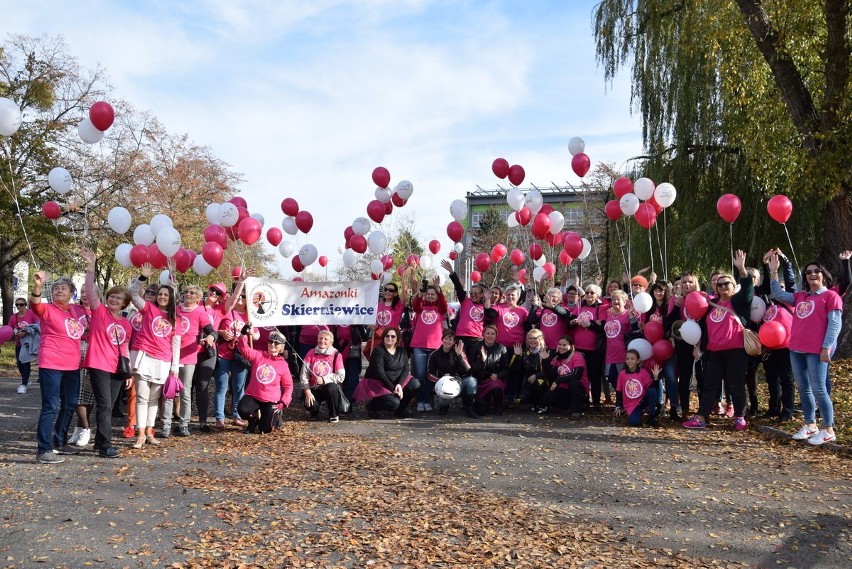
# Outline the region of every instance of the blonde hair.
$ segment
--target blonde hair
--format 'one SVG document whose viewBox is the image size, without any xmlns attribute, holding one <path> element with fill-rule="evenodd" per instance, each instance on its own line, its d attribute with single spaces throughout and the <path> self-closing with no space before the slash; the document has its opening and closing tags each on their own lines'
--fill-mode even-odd
<svg viewBox="0 0 852 569">
<path fill-rule="evenodd" d="M 623 301 L 625 301 L 628 299 L 628 295 L 622 290 L 619 289 L 614 291 L 610 294 L 610 298 L 613 299 L 619 299 Z"/>
</svg>

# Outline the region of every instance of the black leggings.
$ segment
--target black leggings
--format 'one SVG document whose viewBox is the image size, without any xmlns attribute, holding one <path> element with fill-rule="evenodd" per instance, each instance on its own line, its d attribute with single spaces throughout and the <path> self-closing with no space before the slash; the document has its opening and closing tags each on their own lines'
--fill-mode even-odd
<svg viewBox="0 0 852 569">
<path fill-rule="evenodd" d="M 119 379 L 117 375 L 106 371 L 89 368 L 89 377 L 96 404 L 96 421 L 97 429 L 94 442 L 95 449 L 105 449 L 111 446 L 112 422 L 112 413 L 113 407 L 119 395 L 123 381 Z"/>
<path fill-rule="evenodd" d="M 721 394 L 723 380 L 730 393 L 734 407 L 734 416 L 739 417 L 744 416 L 746 404 L 745 383 L 748 361 L 748 356 L 743 348 L 715 351 L 706 351 L 706 358 L 707 368 L 704 377 L 704 388 L 701 393 L 698 414 L 706 418 L 718 402 Z"/>
<path fill-rule="evenodd" d="M 592 400 L 593 404 L 597 405 L 601 404 L 602 383 L 603 363 L 604 357 L 603 353 L 597 350 L 580 350 L 585 359 L 588 378 L 590 382 Z"/>
<path fill-rule="evenodd" d="M 316 417 L 319 413 L 321 404 L 323 401 L 327 402 L 328 409 L 330 418 L 338 416 L 341 403 L 341 386 L 336 383 L 330 383 L 312 388 L 311 391 L 314 397 L 314 402 L 312 406 L 305 406 L 310 412 L 312 417 Z"/>
<path fill-rule="evenodd" d="M 675 351 L 678 370 L 678 388 L 679 400 L 683 416 L 687 416 L 690 403 L 690 390 L 689 388 L 694 364 L 699 396 L 700 397 L 704 384 L 704 372 L 702 360 L 695 361 L 693 357 L 694 346 L 681 340 L 675 340 Z"/>
<path fill-rule="evenodd" d="M 200 359 L 196 365 L 192 385 L 196 395 L 196 405 L 199 419 L 199 423 L 203 425 L 207 423 L 209 408 L 209 384 L 213 374 L 217 360 L 218 358 L 214 357 L 203 360 Z"/>
<path fill-rule="evenodd" d="M 249 395 L 244 395 L 240 400 L 238 407 L 238 412 L 241 418 L 248 422 L 248 431 L 254 431 L 258 426 L 261 433 L 269 433 L 273 431 L 274 402 L 262 402 Z M 260 418 L 256 417 L 258 409 L 260 412 Z"/>
</svg>

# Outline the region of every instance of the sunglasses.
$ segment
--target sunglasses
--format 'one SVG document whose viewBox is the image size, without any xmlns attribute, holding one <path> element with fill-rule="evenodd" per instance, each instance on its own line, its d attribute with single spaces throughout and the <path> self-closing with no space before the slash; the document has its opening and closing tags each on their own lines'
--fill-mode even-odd
<svg viewBox="0 0 852 569">
<path fill-rule="evenodd" d="M 285 345 L 281 342 L 276 341 L 270 340 L 267 342 L 271 345 L 278 346 L 283 345 Z"/>
<path fill-rule="evenodd" d="M 396 335 L 392 335 L 388 334 L 389 335 L 385 335 L 384 338 L 391 339 L 396 339 L 397 337 Z"/>
<path fill-rule="evenodd" d="M 388 292 L 395 293 L 397 292 L 397 290 L 393 288 L 386 288 L 385 287 L 384 292 Z"/>
<path fill-rule="evenodd" d="M 208 289 L 208 294 L 219 296 L 221 295 L 220 291 L 219 291 L 215 289 Z"/>
<path fill-rule="evenodd" d="M 239 295 L 240 300 L 241 299 L 245 299 L 246 297 L 246 295 Z"/>
<path fill-rule="evenodd" d="M 152 295 L 156 296 L 158 294 L 157 290 L 149 289 L 150 290 L 146 290 L 144 294 L 147 295 Z"/>
<path fill-rule="evenodd" d="M 727 281 L 723 282 L 717 282 L 716 286 L 717 288 L 722 287 L 733 286 L 733 282 Z"/>
<path fill-rule="evenodd" d="M 820 269 L 813 269 L 809 270 L 806 270 L 805 273 L 807 275 L 817 275 L 822 273 L 822 270 Z"/>
<path fill-rule="evenodd" d="M 24 307 L 27 305 L 23 303 L 16 303 L 15 306 L 18 307 Z"/>
</svg>

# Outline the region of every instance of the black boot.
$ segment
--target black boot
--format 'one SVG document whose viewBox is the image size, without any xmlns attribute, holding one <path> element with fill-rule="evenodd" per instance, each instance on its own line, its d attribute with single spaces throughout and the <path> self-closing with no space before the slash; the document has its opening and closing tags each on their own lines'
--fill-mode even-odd
<svg viewBox="0 0 852 569">
<path fill-rule="evenodd" d="M 449 405 L 439 405 L 438 410 L 439 415 L 444 416 L 448 414 L 449 409 Z"/>
<path fill-rule="evenodd" d="M 479 418 L 480 416 L 474 406 L 474 398 L 471 396 L 463 396 L 463 406 L 465 413 L 468 418 Z"/>
</svg>

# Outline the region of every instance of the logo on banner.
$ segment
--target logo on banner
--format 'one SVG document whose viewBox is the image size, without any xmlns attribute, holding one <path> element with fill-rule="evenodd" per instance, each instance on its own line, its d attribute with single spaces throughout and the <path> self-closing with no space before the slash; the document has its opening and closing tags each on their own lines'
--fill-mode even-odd
<svg viewBox="0 0 852 569">
<path fill-rule="evenodd" d="M 278 298 L 276 292 L 271 286 L 261 283 L 252 290 L 250 302 L 254 312 L 255 318 L 258 322 L 262 322 L 271 318 L 275 315 L 278 304 Z"/>
</svg>

